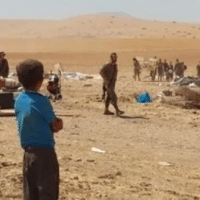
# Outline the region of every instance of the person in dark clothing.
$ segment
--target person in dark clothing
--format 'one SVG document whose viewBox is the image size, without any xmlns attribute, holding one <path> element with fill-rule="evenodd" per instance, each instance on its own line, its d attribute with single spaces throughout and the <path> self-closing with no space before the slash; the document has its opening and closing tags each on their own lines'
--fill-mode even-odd
<svg viewBox="0 0 200 200">
<path fill-rule="evenodd" d="M 183 68 L 182 63 L 180 63 L 178 59 L 176 59 L 176 63 L 174 69 L 176 77 L 177 76 L 180 78 L 184 77 L 183 76 Z"/>
<path fill-rule="evenodd" d="M 200 78 L 200 60 L 196 67 L 197 71 L 197 77 Z"/>
<path fill-rule="evenodd" d="M 8 77 L 9 72 L 9 68 L 7 59 L 5 59 L 5 55 L 7 55 L 3 52 L 0 52 L 0 76 L 6 78 Z"/>
<path fill-rule="evenodd" d="M 173 79 L 173 72 L 174 68 L 173 70 L 173 65 L 171 61 L 170 60 L 169 67 L 169 81 L 172 81 Z"/>
<path fill-rule="evenodd" d="M 107 115 L 113 115 L 114 113 L 108 110 L 109 107 L 110 103 L 112 103 L 116 111 L 116 115 L 119 116 L 125 112 L 123 111 L 122 111 L 118 108 L 117 101 L 117 97 L 115 93 L 115 86 L 117 78 L 118 69 L 117 68 L 117 55 L 116 53 L 112 53 L 110 56 L 110 58 L 111 60 L 101 68 L 100 72 L 99 72 L 103 79 L 103 87 L 105 94 L 106 92 L 106 97 L 104 114 Z"/>
<path fill-rule="evenodd" d="M 138 77 L 139 82 L 140 80 L 141 67 L 137 59 L 135 58 L 133 58 L 133 62 L 134 74 L 133 76 L 136 81 L 136 77 Z"/>
<path fill-rule="evenodd" d="M 157 65 L 158 73 L 158 81 L 162 81 L 163 79 L 164 74 L 164 70 L 163 63 L 161 59 L 159 59 L 159 61 Z"/>
<path fill-rule="evenodd" d="M 164 72 L 166 78 L 166 81 L 169 81 L 169 66 L 166 60 L 165 59 L 163 64 Z"/>
<path fill-rule="evenodd" d="M 182 64 L 182 77 L 186 76 L 185 75 L 184 72 L 185 74 L 185 70 L 187 70 L 187 67 L 184 62 L 180 63 Z"/>
</svg>

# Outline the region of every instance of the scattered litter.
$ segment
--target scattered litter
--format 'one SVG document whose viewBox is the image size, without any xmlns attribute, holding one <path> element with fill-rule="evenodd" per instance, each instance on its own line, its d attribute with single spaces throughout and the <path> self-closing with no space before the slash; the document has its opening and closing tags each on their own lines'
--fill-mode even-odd
<svg viewBox="0 0 200 200">
<path fill-rule="evenodd" d="M 5 167 L 13 165 L 16 165 L 16 163 L 12 163 L 11 161 L 6 161 L 8 162 L 1 162 L 1 165 Z"/>
<path fill-rule="evenodd" d="M 0 110 L 0 117 L 9 116 L 15 116 L 15 112 L 14 109 L 3 109 L 5 110 Z"/>
<path fill-rule="evenodd" d="M 118 176 L 122 176 L 122 173 L 119 171 L 114 175 Z"/>
<path fill-rule="evenodd" d="M 105 153 L 105 151 L 94 147 L 91 149 L 93 152 L 100 153 Z"/>
<path fill-rule="evenodd" d="M 66 79 L 73 80 L 79 80 L 94 79 L 101 79 L 101 76 L 99 75 L 90 75 L 77 72 L 64 72 L 63 74 Z"/>
<path fill-rule="evenodd" d="M 191 88 L 198 88 L 198 86 L 194 83 L 190 83 L 188 86 Z"/>
<path fill-rule="evenodd" d="M 115 175 L 111 174 L 104 174 L 106 175 L 102 175 L 97 178 L 101 179 L 115 179 Z"/>
<path fill-rule="evenodd" d="M 83 74 L 77 72 L 77 74 L 75 71 L 74 73 L 70 73 L 64 74 L 64 75 L 66 79 L 75 80 L 85 80 L 86 78 L 87 77 Z"/>
<path fill-rule="evenodd" d="M 93 85 L 91 84 L 84 84 L 83 87 L 91 87 Z"/>
<path fill-rule="evenodd" d="M 93 159 L 87 159 L 87 162 L 95 162 L 95 160 Z"/>
<path fill-rule="evenodd" d="M 166 162 L 160 161 L 159 164 L 163 166 L 171 166 L 171 164 Z"/>
<path fill-rule="evenodd" d="M 172 91 L 168 90 L 164 90 L 163 93 L 165 96 L 172 96 Z"/>
</svg>

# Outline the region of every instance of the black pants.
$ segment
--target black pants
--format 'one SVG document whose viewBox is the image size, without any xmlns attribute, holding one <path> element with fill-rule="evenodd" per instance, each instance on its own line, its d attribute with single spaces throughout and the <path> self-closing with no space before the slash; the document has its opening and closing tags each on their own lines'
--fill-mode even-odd
<svg viewBox="0 0 200 200">
<path fill-rule="evenodd" d="M 136 77 L 138 77 L 139 82 L 140 80 L 140 70 L 138 69 L 134 69 L 134 75 L 133 76 L 136 81 Z"/>
<path fill-rule="evenodd" d="M 49 149 L 29 148 L 25 148 L 24 158 L 23 163 L 23 182 L 24 196 L 24 200 L 58 200 L 59 190 L 59 167 L 57 157 L 54 149 Z"/>
<path fill-rule="evenodd" d="M 105 86 L 107 94 L 106 100 L 105 102 L 105 106 L 107 110 L 110 104 L 111 103 L 114 107 L 117 112 L 119 109 L 117 105 L 117 96 L 115 92 L 115 82 L 114 82 L 108 86 L 106 84 Z"/>
</svg>

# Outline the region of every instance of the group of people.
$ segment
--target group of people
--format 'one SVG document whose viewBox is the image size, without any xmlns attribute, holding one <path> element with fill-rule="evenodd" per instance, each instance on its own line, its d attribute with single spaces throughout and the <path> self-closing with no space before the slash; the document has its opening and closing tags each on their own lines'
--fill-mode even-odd
<svg viewBox="0 0 200 200">
<path fill-rule="evenodd" d="M 187 68 L 187 66 L 183 63 L 185 62 L 179 62 L 178 58 L 177 60 L 176 58 L 176 62 L 174 66 L 173 65 L 171 61 L 168 63 L 166 59 L 165 59 L 163 63 L 162 59 L 157 60 L 156 55 L 155 57 L 150 59 L 149 67 L 150 75 L 152 81 L 156 81 L 155 80 L 157 74 L 158 80 L 159 81 L 165 81 L 163 80 L 169 81 L 173 80 L 174 76 L 181 78 L 184 77 L 184 73 Z M 133 62 L 134 74 L 133 76 L 136 81 L 136 77 L 138 77 L 138 79 L 140 82 L 141 66 L 136 58 L 133 58 Z M 200 66 L 199 68 L 199 76 L 200 74 Z"/>
<path fill-rule="evenodd" d="M 152 81 L 155 81 L 156 74 L 158 78 L 158 81 L 163 81 L 165 79 L 166 81 L 170 81 L 173 80 L 173 75 L 175 71 L 176 73 L 176 71 L 179 66 L 178 61 L 176 66 L 175 64 L 175 68 L 173 65 L 171 61 L 170 61 L 169 65 L 166 60 L 166 58 L 163 63 L 161 59 L 160 58 L 157 62 L 156 57 L 153 62 L 150 63 L 150 74 Z M 181 68 L 181 65 L 180 66 Z"/>
</svg>

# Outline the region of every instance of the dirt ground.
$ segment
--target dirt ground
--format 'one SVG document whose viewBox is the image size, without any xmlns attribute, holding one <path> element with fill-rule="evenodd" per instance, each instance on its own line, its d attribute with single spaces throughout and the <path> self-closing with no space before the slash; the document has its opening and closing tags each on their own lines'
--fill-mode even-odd
<svg viewBox="0 0 200 200">
<path fill-rule="evenodd" d="M 193 109 L 188 110 L 170 105 L 164 104 L 157 100 L 147 105 L 136 104 L 133 95 L 147 90 L 153 98 L 160 92 L 166 89 L 171 89 L 168 82 L 152 82 L 145 78 L 148 74 L 147 70 L 143 69 L 140 83 L 133 80 L 132 60 L 133 56 L 142 56 L 146 59 L 155 55 L 159 58 L 175 61 L 177 57 L 188 65 L 187 75 L 196 76 L 196 65 L 199 60 L 200 48 L 200 40 L 195 39 L 121 39 L 72 39 L 68 38 L 60 40 L 54 39 L 36 40 L 29 41 L 36 46 L 42 41 L 42 45 L 31 52 L 23 50 L 28 40 L 21 40 L 20 44 L 11 45 L 13 39 L 8 39 L 7 44 L 10 49 L 6 56 L 11 68 L 11 72 L 15 72 L 15 66 L 21 61 L 27 58 L 38 59 L 44 63 L 45 71 L 50 71 L 55 63 L 62 62 L 65 72 L 79 72 L 93 74 L 97 74 L 101 65 L 108 61 L 111 52 L 116 51 L 119 57 L 119 71 L 116 91 L 118 96 L 120 109 L 125 111 L 124 117 L 108 116 L 103 115 L 104 103 L 100 100 L 102 79 L 89 79 L 81 81 L 73 81 L 62 78 L 62 88 L 63 100 L 56 102 L 52 102 L 55 112 L 64 120 L 64 129 L 55 135 L 56 143 L 56 149 L 60 166 L 60 200 L 75 200 L 130 200 L 134 199 L 157 200 L 200 200 L 200 160 L 199 133 L 200 111 Z M 20 147 L 17 134 L 15 117 L 1 117 L 0 124 L 0 200 L 13 199 L 22 200 L 22 165 L 23 151 Z M 106 152 L 100 153 L 92 151 L 93 146 Z M 41 91 L 46 92 L 45 81 Z M 62 42 L 62 51 L 57 51 Z M 64 44 L 69 44 L 64 51 Z M 57 44 L 54 49 L 52 43 Z M 111 111 L 114 111 L 111 104 Z M 6 46 L 6 42 L 2 45 Z"/>
</svg>

